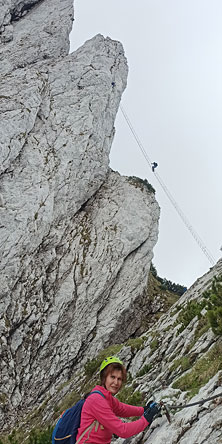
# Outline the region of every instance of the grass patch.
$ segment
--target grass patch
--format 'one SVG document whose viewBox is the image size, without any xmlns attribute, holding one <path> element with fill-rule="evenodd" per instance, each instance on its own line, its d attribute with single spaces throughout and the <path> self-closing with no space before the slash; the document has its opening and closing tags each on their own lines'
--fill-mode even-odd
<svg viewBox="0 0 222 444">
<path fill-rule="evenodd" d="M 48 427 L 47 429 L 42 430 L 36 429 L 32 430 L 28 438 L 26 439 L 20 435 L 20 434 L 15 431 L 13 431 L 10 435 L 6 436 L 2 436 L 0 439 L 0 444 L 21 444 L 25 439 L 26 444 L 51 444 L 52 438 L 52 433 L 53 429 L 52 427 Z"/>
<path fill-rule="evenodd" d="M 210 326 L 210 325 L 207 314 L 205 314 L 198 322 L 197 327 L 196 327 L 193 340 L 189 343 L 186 349 L 186 353 L 189 353 L 192 348 L 202 335 L 203 335 L 209 330 Z"/>
<path fill-rule="evenodd" d="M 55 405 L 54 410 L 55 414 L 61 413 L 63 411 L 71 407 L 81 398 L 80 394 L 74 391 L 71 391 L 73 392 L 67 394 L 63 399 L 61 403 L 57 405 Z"/>
<path fill-rule="evenodd" d="M 134 391 L 133 387 L 131 386 L 126 386 L 121 389 L 120 393 L 118 393 L 117 397 L 120 402 L 124 402 L 124 403 L 137 406 L 141 406 L 143 401 L 142 393 L 139 391 Z"/>
<path fill-rule="evenodd" d="M 159 346 L 159 342 L 158 338 L 156 338 L 150 343 L 151 353 L 152 354 L 156 351 Z"/>
<path fill-rule="evenodd" d="M 194 338 L 195 342 L 204 334 L 209 330 L 210 326 L 210 325 L 207 314 L 206 316 L 205 314 L 199 321 L 197 326 L 195 330 Z"/>
<path fill-rule="evenodd" d="M 147 339 L 146 335 L 141 337 L 133 338 L 128 340 L 126 343 L 127 346 L 130 346 L 132 351 L 136 351 L 142 348 L 143 348 L 144 343 Z"/>
<path fill-rule="evenodd" d="M 203 386 L 220 370 L 222 370 L 222 343 L 215 345 L 207 354 L 206 356 L 198 360 L 193 367 L 191 371 L 177 380 L 172 386 L 173 388 L 182 390 L 183 391 L 187 391 L 190 397 L 192 397 L 199 392 L 199 389 Z"/>
<path fill-rule="evenodd" d="M 136 377 L 140 377 L 148 373 L 149 373 L 149 372 L 153 366 L 150 364 L 146 364 L 146 366 L 145 364 L 143 368 L 142 366 L 142 368 L 136 375 Z"/>
<path fill-rule="evenodd" d="M 144 187 L 151 193 L 155 193 L 155 189 L 153 187 L 147 180 L 148 179 L 142 179 L 138 177 L 134 176 L 129 176 L 128 179 L 129 182 L 137 188 L 140 188 L 143 192 Z"/>
<path fill-rule="evenodd" d="M 182 372 L 183 372 L 189 369 L 191 366 L 190 358 L 188 356 L 184 356 L 180 358 L 175 360 L 174 361 L 172 365 L 169 370 L 171 372 L 175 371 L 178 367 L 180 367 Z"/>
<path fill-rule="evenodd" d="M 44 430 L 33 430 L 30 435 L 28 442 L 28 444 L 51 444 L 52 436 L 53 427 L 49 427 L 48 429 Z"/>
<path fill-rule="evenodd" d="M 176 324 L 181 324 L 181 327 L 178 329 L 177 334 L 180 334 L 190 323 L 194 317 L 198 316 L 199 320 L 201 317 L 201 312 L 206 305 L 206 301 L 204 300 L 200 302 L 193 301 L 189 301 L 183 309 L 182 309 L 177 318 Z"/>
<path fill-rule="evenodd" d="M 211 289 L 210 290 L 205 292 L 204 295 L 207 301 L 207 314 L 212 330 L 215 335 L 222 335 L 222 275 L 221 275 L 217 277 L 214 277 Z"/>
<path fill-rule="evenodd" d="M 171 318 L 172 317 L 176 314 L 179 312 L 177 311 L 180 311 L 182 307 L 180 307 L 182 306 L 178 304 L 170 314 Z"/>
<path fill-rule="evenodd" d="M 172 327 L 172 325 L 170 325 L 164 329 L 164 332 L 167 333 Z"/>
</svg>

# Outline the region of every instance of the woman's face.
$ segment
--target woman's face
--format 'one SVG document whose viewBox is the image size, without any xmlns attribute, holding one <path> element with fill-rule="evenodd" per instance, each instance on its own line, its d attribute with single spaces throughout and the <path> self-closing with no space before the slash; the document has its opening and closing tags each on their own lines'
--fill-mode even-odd
<svg viewBox="0 0 222 444">
<path fill-rule="evenodd" d="M 122 381 L 123 379 L 121 370 L 113 370 L 112 372 L 107 375 L 105 382 L 105 388 L 113 395 L 117 394 L 120 389 L 122 385 Z"/>
</svg>

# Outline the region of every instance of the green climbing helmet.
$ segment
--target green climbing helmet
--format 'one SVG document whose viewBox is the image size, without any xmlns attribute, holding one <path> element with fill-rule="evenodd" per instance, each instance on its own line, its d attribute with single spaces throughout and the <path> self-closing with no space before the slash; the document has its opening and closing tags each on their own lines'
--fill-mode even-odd
<svg viewBox="0 0 222 444">
<path fill-rule="evenodd" d="M 117 363 L 123 365 L 123 362 L 116 356 L 110 356 L 106 358 L 102 361 L 100 368 L 100 372 L 107 366 L 110 364 L 115 363 Z"/>
</svg>

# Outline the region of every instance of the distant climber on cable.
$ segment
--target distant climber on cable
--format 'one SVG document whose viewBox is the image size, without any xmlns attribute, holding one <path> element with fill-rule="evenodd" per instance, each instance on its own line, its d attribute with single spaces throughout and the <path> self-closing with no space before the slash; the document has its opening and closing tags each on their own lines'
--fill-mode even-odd
<svg viewBox="0 0 222 444">
<path fill-rule="evenodd" d="M 158 163 L 154 162 L 152 164 L 152 171 L 154 172 L 156 167 L 158 166 Z"/>
</svg>

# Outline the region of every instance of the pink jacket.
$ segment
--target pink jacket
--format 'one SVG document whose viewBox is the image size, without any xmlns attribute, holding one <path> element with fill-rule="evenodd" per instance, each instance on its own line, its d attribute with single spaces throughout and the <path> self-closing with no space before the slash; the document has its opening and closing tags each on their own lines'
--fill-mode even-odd
<svg viewBox="0 0 222 444">
<path fill-rule="evenodd" d="M 139 433 L 145 429 L 149 424 L 143 415 L 144 411 L 144 407 L 137 407 L 122 403 L 103 387 L 98 385 L 92 390 L 98 390 L 104 394 L 105 399 L 99 394 L 93 394 L 87 398 L 83 406 L 81 416 L 81 421 L 76 440 L 77 440 L 92 422 L 96 420 L 99 422 L 99 427 L 97 431 L 93 428 L 88 437 L 88 432 L 84 435 L 79 444 L 87 443 L 96 444 L 110 444 L 113 433 L 122 438 L 127 438 Z M 128 423 L 123 423 L 118 417 L 122 417 L 141 416 L 141 418 L 135 421 Z"/>
</svg>

